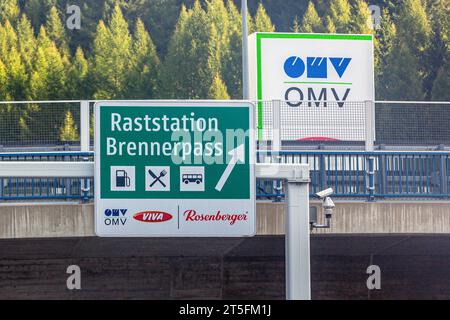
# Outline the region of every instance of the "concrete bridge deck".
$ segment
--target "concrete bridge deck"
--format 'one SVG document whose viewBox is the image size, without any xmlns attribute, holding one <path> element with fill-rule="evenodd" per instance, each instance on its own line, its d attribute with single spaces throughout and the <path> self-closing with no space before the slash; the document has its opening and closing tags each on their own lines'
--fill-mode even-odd
<svg viewBox="0 0 450 320">
<path fill-rule="evenodd" d="M 336 200 L 336 206 L 331 229 L 318 230 L 313 233 L 348 234 L 450 234 L 450 201 L 381 201 L 373 202 Z M 92 203 L 83 204 L 79 203 L 30 203 L 0 203 L 0 239 L 58 237 L 79 237 L 94 236 L 94 212 Z M 257 235 L 284 235 L 284 203 L 257 202 Z M 311 206 L 317 207 L 319 222 L 323 219 L 319 201 L 312 201 Z"/>
</svg>

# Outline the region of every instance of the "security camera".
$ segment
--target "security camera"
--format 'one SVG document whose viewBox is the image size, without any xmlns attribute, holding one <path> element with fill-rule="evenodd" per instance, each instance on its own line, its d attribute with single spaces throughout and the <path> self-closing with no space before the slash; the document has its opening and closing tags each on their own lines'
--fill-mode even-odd
<svg viewBox="0 0 450 320">
<path fill-rule="evenodd" d="M 329 189 L 326 189 L 316 193 L 316 197 L 317 196 L 322 199 L 326 198 L 327 197 L 328 197 L 334 193 L 332 192 L 334 192 L 332 188 L 327 188 Z"/>
<path fill-rule="evenodd" d="M 325 219 L 325 224 L 318 224 L 318 223 L 314 221 L 310 222 L 310 226 L 311 230 L 315 228 L 319 229 L 320 228 L 330 228 L 331 226 L 331 222 L 333 211 L 335 207 L 335 205 L 331 198 L 329 196 L 333 194 L 333 188 L 329 188 L 316 193 L 316 197 L 317 196 L 322 199 L 322 208 L 324 209 Z"/>
<path fill-rule="evenodd" d="M 335 205 L 331 198 L 330 197 L 326 197 L 323 202 L 323 208 L 326 209 L 332 209 L 336 206 Z"/>
</svg>

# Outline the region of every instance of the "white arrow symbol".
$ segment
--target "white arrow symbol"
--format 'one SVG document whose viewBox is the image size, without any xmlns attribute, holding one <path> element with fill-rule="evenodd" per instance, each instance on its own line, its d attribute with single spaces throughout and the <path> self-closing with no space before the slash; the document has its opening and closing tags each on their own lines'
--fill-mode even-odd
<svg viewBox="0 0 450 320">
<path fill-rule="evenodd" d="M 231 158 L 226 168 L 218 182 L 215 188 L 216 190 L 220 192 L 228 179 L 231 173 L 235 166 L 238 162 L 244 163 L 245 161 L 245 149 L 244 144 L 241 144 L 241 145 L 229 151 L 228 153 L 231 157 Z"/>
</svg>

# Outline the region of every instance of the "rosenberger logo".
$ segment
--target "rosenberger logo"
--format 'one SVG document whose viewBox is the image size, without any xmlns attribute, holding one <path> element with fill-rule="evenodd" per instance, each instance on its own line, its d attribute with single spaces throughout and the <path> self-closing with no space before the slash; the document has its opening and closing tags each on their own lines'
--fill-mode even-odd
<svg viewBox="0 0 450 320">
<path fill-rule="evenodd" d="M 220 210 L 213 214 L 199 213 L 195 210 L 185 210 L 183 214 L 186 222 L 198 222 L 221 221 L 227 221 L 230 225 L 234 225 L 238 221 L 246 221 L 248 218 L 248 212 L 242 213 L 221 213 Z"/>
<path fill-rule="evenodd" d="M 152 222 L 150 223 L 157 222 L 164 222 L 169 220 L 172 219 L 172 215 L 168 213 L 161 211 L 145 211 L 134 214 L 133 218 L 136 220 L 143 222 Z"/>
</svg>

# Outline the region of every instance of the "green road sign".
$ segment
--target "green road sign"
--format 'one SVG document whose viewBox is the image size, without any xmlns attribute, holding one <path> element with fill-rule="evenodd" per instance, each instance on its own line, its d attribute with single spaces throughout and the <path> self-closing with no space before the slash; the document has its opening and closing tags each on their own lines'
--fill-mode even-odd
<svg viewBox="0 0 450 320">
<path fill-rule="evenodd" d="M 98 102 L 95 106 L 96 194 L 96 231 L 99 236 L 241 236 L 255 234 L 255 187 L 254 164 L 255 149 L 254 134 L 254 107 L 251 103 L 206 101 L 202 102 L 110 102 Z"/>
</svg>

